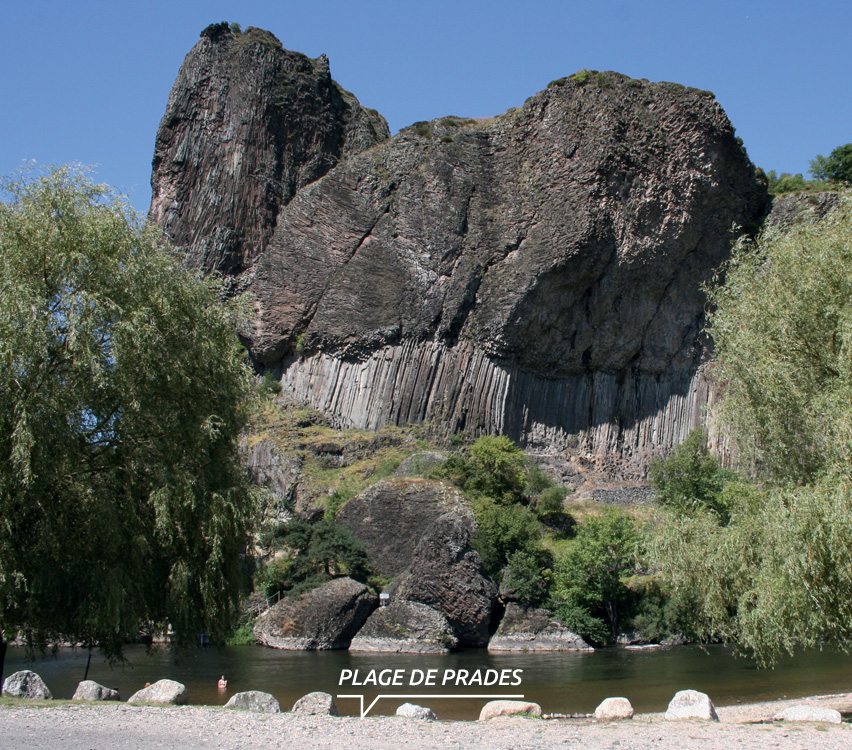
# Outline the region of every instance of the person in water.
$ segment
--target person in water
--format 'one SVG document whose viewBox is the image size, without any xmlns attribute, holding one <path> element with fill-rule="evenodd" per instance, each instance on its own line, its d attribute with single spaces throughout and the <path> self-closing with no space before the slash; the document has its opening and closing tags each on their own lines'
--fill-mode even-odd
<svg viewBox="0 0 852 750">
<path fill-rule="evenodd" d="M 219 689 L 223 689 L 227 687 L 227 681 L 224 676 L 223 674 L 219 679 L 218 683 L 218 687 Z"/>
</svg>

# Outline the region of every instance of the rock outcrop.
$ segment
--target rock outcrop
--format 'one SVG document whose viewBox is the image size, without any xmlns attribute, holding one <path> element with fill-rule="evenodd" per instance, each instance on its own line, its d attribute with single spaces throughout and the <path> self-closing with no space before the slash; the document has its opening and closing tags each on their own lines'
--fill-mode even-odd
<svg viewBox="0 0 852 750">
<path fill-rule="evenodd" d="M 566 628 L 554 618 L 553 614 L 545 609 L 525 607 L 515 603 L 509 603 L 498 628 L 488 644 L 488 651 L 576 651 L 591 652 L 595 650 L 585 642 L 582 637 Z"/>
<path fill-rule="evenodd" d="M 447 653 L 457 645 L 458 640 L 445 616 L 440 612 L 424 604 L 405 601 L 394 601 L 390 605 L 376 609 L 362 628 L 352 640 L 348 650 L 353 651 L 437 653 Z"/>
<path fill-rule="evenodd" d="M 260 643 L 274 648 L 293 650 L 323 650 L 348 648 L 352 638 L 378 604 L 377 597 L 365 585 L 345 577 L 332 580 L 304 594 L 298 599 L 282 599 L 259 618 L 254 627 L 254 634 Z"/>
<path fill-rule="evenodd" d="M 436 519 L 448 512 L 469 523 L 473 520 L 469 502 L 460 491 L 446 482 L 407 478 L 390 478 L 378 482 L 348 501 L 337 513 L 336 521 L 344 525 L 363 542 L 370 561 L 382 575 L 392 578 L 403 572 L 412 562 L 417 544 L 424 534 L 433 530 Z"/>
<path fill-rule="evenodd" d="M 393 581 L 387 589 L 393 600 L 403 600 L 423 603 L 441 612 L 447 619 L 458 641 L 459 646 L 481 647 L 486 645 L 492 612 L 498 589 L 484 572 L 479 554 L 469 545 L 475 528 L 472 512 L 461 514 L 452 510 L 435 519 L 432 526 L 417 542 L 409 567 Z"/>
<path fill-rule="evenodd" d="M 504 433 L 535 450 L 601 456 L 611 473 L 642 480 L 649 457 L 682 441 L 702 420 L 713 393 L 702 369 L 708 344 L 701 335 L 705 298 L 701 286 L 728 255 L 733 225 L 755 228 L 768 208 L 768 197 L 724 112 L 710 93 L 608 73 L 584 74 L 554 82 L 520 106 L 490 120 L 441 119 L 411 126 L 387 141 L 381 120 L 341 93 L 328 76 L 327 62 L 283 51 L 270 34 L 253 29 L 237 38 L 217 25 L 191 51 L 175 84 L 156 144 L 151 215 L 197 265 L 230 274 L 256 296 L 256 317 L 245 337 L 257 366 L 280 374 L 284 392 L 328 414 L 336 425 L 362 427 L 429 422 L 442 432 Z"/>
<path fill-rule="evenodd" d="M 237 277 L 252 265 L 267 244 L 276 226 L 280 209 L 305 185 L 322 177 L 344 157 L 365 149 L 389 137 L 387 123 L 377 112 L 361 107 L 357 100 L 332 80 L 326 55 L 314 59 L 284 49 L 278 39 L 268 31 L 250 27 L 242 33 L 233 33 L 227 24 L 214 24 L 206 28 L 182 64 L 157 133 L 153 162 L 151 218 L 157 222 L 178 249 L 185 253 L 191 265 Z"/>
</svg>

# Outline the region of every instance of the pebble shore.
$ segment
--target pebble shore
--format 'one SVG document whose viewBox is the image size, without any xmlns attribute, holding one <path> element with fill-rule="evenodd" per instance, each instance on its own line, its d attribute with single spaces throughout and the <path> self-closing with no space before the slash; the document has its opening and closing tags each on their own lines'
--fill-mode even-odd
<svg viewBox="0 0 852 750">
<path fill-rule="evenodd" d="M 498 718 L 485 722 L 431 722 L 393 717 L 342 718 L 303 716 L 290 713 L 264 714 L 194 706 L 172 707 L 146 707 L 123 704 L 47 705 L 41 707 L 8 705 L 0 708 L 0 750 L 8 748 L 80 750 L 162 748 L 236 750 L 290 749 L 345 750 L 432 750 L 531 750 L 560 748 L 638 750 L 728 750 L 732 748 L 798 750 L 848 750 L 852 745 L 852 725 L 757 723 L 769 721 L 774 714 L 788 705 L 806 703 L 847 711 L 852 709 L 852 693 L 804 699 L 718 708 L 720 722 L 668 722 L 659 714 L 637 715 L 633 720 L 601 723 L 590 720 L 545 720 L 515 717 Z"/>
</svg>

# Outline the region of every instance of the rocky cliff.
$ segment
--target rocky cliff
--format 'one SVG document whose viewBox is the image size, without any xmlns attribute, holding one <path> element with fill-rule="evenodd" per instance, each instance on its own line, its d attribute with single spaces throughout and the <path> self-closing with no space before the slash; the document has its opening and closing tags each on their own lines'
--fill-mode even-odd
<svg viewBox="0 0 852 750">
<path fill-rule="evenodd" d="M 175 85 L 156 143 L 152 214 L 194 263 L 237 275 L 256 297 L 256 321 L 246 339 L 257 366 L 280 374 L 285 391 L 330 415 L 338 425 L 366 427 L 429 421 L 445 432 L 503 432 L 534 449 L 598 456 L 626 475 L 641 475 L 649 455 L 678 443 L 702 418 L 711 394 L 702 369 L 707 349 L 701 335 L 705 299 L 700 287 L 727 256 L 735 226 L 753 228 L 766 212 L 767 195 L 723 111 L 710 93 L 608 73 L 584 73 L 555 81 L 520 107 L 488 120 L 444 118 L 410 127 L 383 141 L 382 121 L 345 97 L 328 78 L 327 64 L 267 45 L 258 30 L 248 42 L 221 31 L 208 35 L 191 51 Z M 297 95 L 275 98 L 272 70 L 295 70 Z M 273 120 L 282 139 L 274 147 L 268 134 Z"/>
<path fill-rule="evenodd" d="M 386 122 L 378 113 L 361 107 L 356 98 L 331 80 L 327 56 L 314 59 L 284 49 L 278 39 L 267 31 L 250 27 L 243 33 L 233 33 L 226 23 L 209 25 L 182 64 L 157 133 L 153 162 L 151 219 L 158 223 L 178 249 L 186 254 L 190 264 L 236 277 L 253 263 L 266 246 L 275 227 L 279 210 L 289 202 L 300 188 L 320 178 L 344 158 L 390 137 Z"/>
</svg>

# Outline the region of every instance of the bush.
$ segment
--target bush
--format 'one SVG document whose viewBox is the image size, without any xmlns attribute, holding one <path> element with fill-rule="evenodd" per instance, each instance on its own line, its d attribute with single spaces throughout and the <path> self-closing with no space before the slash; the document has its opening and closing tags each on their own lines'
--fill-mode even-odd
<svg viewBox="0 0 852 750">
<path fill-rule="evenodd" d="M 669 507 L 678 513 L 692 513 L 699 509 L 706 509 L 714 512 L 723 524 L 728 522 L 730 510 L 727 504 L 727 496 L 722 492 L 726 485 L 738 478 L 734 472 L 722 469 L 717 458 L 708 453 L 707 436 L 704 430 L 698 429 L 691 432 L 683 443 L 677 447 L 668 459 L 651 461 L 649 468 L 649 477 L 659 503 Z"/>
<path fill-rule="evenodd" d="M 623 579 L 635 573 L 637 546 L 639 538 L 633 517 L 610 510 L 602 516 L 589 518 L 579 529 L 575 540 L 569 551 L 555 562 L 554 578 L 550 601 L 552 609 L 569 628 L 594 641 L 604 642 L 616 636 L 627 606 L 632 599 Z"/>
<path fill-rule="evenodd" d="M 472 545 L 481 556 L 486 573 L 496 580 L 500 580 L 500 574 L 512 554 L 518 552 L 539 553 L 541 530 L 535 515 L 527 508 L 519 505 L 499 505 L 488 498 L 481 498 L 473 502 L 477 525 L 477 531 L 472 541 Z"/>
</svg>

